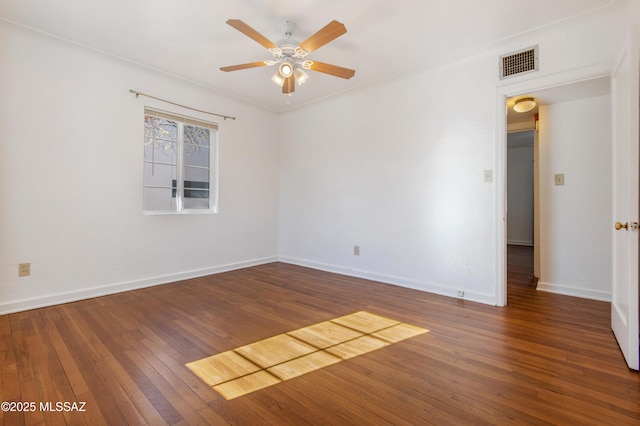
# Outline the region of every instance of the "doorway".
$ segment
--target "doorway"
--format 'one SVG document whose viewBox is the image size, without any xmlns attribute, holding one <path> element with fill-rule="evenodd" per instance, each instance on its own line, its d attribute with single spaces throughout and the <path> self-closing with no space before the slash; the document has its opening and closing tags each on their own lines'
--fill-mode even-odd
<svg viewBox="0 0 640 426">
<path fill-rule="evenodd" d="M 508 132 L 538 129 L 534 138 L 537 174 L 534 178 L 535 185 L 534 192 L 534 270 L 532 276 L 540 278 L 537 289 L 546 291 L 607 301 L 611 290 L 584 281 L 610 283 L 610 277 L 598 276 L 596 280 L 589 276 L 611 269 L 609 264 L 594 266 L 598 262 L 610 262 L 610 239 L 609 230 L 593 224 L 608 224 L 610 213 L 602 210 L 611 207 L 606 203 L 593 204 L 594 194 L 606 199 L 610 189 L 610 159 L 603 157 L 610 154 L 610 146 L 605 143 L 611 138 L 609 124 L 603 126 L 602 122 L 610 116 L 610 78 L 607 72 L 587 79 L 565 83 L 561 81 L 541 83 L 542 79 L 536 83 L 529 82 L 499 89 L 500 98 L 499 107 L 504 115 L 500 118 L 499 125 L 505 132 L 499 136 L 497 153 L 504 170 L 497 169 L 498 206 L 504 213 L 500 220 L 498 236 L 498 270 L 504 274 L 497 288 L 497 306 L 505 306 L 507 302 L 508 213 L 511 206 L 507 210 L 508 166 Z M 540 122 L 533 121 L 527 128 L 514 128 L 508 121 L 506 112 L 511 98 L 534 97 L 540 109 Z M 598 129 L 602 130 L 597 139 L 591 134 Z M 592 193 L 588 182 L 597 182 Z M 591 253 L 588 249 L 595 248 L 601 252 Z M 598 171 L 598 179 L 594 179 L 594 170 Z M 602 146 L 594 147 L 600 141 Z"/>
<path fill-rule="evenodd" d="M 518 285 L 535 287 L 537 279 L 534 268 L 536 261 L 534 246 L 537 239 L 534 232 L 535 217 L 534 176 L 537 174 L 535 170 L 535 122 L 537 115 L 537 106 L 526 116 L 522 115 L 516 116 L 513 120 L 508 118 L 507 129 L 507 222 L 507 283 L 511 286 Z M 512 103 L 514 99 L 509 99 L 508 104 Z"/>
</svg>

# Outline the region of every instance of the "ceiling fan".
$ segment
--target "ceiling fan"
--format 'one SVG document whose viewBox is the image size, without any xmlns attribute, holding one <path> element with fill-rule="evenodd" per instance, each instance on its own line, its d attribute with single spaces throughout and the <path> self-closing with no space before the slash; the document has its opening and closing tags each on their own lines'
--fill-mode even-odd
<svg viewBox="0 0 640 426">
<path fill-rule="evenodd" d="M 346 79 L 354 76 L 355 70 L 311 60 L 305 59 L 308 54 L 348 32 L 343 24 L 334 20 L 301 43 L 292 38 L 293 30 L 297 27 L 293 23 L 288 21 L 283 24 L 283 28 L 286 38 L 274 43 L 242 21 L 237 19 L 228 19 L 226 23 L 260 44 L 267 49 L 273 56 L 272 60 L 261 61 L 223 67 L 219 70 L 227 72 L 265 66 L 277 65 L 278 69 L 272 78 L 273 82 L 282 87 L 282 93 L 289 94 L 295 92 L 295 83 L 302 84 L 307 80 L 308 76 L 304 70 L 311 70 Z"/>
</svg>

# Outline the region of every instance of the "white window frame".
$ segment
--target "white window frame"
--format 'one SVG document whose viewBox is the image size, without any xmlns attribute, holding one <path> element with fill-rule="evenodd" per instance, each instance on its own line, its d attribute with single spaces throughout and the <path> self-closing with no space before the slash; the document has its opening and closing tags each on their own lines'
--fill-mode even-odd
<svg viewBox="0 0 640 426">
<path fill-rule="evenodd" d="M 199 119 L 157 109 L 149 107 L 145 107 L 144 112 L 144 117 L 149 116 L 153 116 L 173 121 L 178 123 L 177 157 L 176 164 L 176 204 L 175 209 L 155 210 L 146 210 L 144 207 L 144 189 L 155 186 L 146 184 L 143 172 L 143 214 L 148 215 L 196 214 L 217 214 L 218 212 L 218 135 L 218 124 Z M 210 129 L 209 152 L 209 209 L 190 209 L 184 208 L 184 124 Z M 143 154 L 143 169 L 146 162 Z M 145 138 L 143 135 L 143 142 Z"/>
</svg>

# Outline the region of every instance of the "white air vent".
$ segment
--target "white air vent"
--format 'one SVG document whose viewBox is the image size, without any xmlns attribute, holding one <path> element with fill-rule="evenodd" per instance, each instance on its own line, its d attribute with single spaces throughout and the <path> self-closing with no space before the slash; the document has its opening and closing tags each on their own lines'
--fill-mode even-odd
<svg viewBox="0 0 640 426">
<path fill-rule="evenodd" d="M 538 45 L 507 54 L 500 56 L 500 77 L 501 79 L 536 71 L 538 70 Z"/>
</svg>

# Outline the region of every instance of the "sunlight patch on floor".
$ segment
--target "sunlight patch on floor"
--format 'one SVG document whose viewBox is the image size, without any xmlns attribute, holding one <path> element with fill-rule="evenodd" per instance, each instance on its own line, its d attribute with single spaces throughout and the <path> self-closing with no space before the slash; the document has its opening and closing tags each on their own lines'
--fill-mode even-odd
<svg viewBox="0 0 640 426">
<path fill-rule="evenodd" d="M 257 342 L 186 364 L 189 369 L 201 379 L 228 400 L 334 364 L 428 332 L 429 330 L 366 312 L 360 311 L 355 313 L 268 338 Z"/>
</svg>

